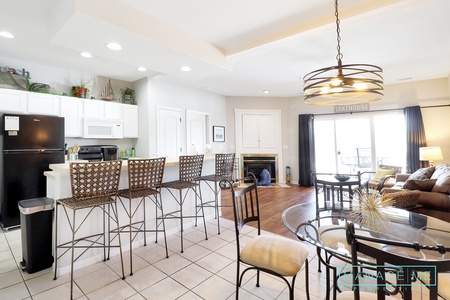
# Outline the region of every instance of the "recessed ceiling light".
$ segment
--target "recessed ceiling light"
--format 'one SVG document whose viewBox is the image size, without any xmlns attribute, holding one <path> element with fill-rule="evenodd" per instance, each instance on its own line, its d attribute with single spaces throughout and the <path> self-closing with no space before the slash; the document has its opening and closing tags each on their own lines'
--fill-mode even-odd
<svg viewBox="0 0 450 300">
<path fill-rule="evenodd" d="M 268 94 L 270 93 L 270 90 L 263 90 L 263 93 Z"/>
<path fill-rule="evenodd" d="M 14 38 L 14 35 L 10 33 L 5 31 L 1 31 L 0 33 L 0 37 L 1 36 L 5 38 Z"/>
<path fill-rule="evenodd" d="M 92 54 L 88 52 L 82 52 L 79 54 L 83 57 L 87 58 L 91 58 L 92 56 Z"/>
<path fill-rule="evenodd" d="M 179 69 L 184 72 L 188 72 L 192 70 L 189 66 L 183 66 Z"/>
<path fill-rule="evenodd" d="M 115 43 L 109 43 L 105 46 L 107 46 L 108 49 L 109 47 L 109 49 L 117 51 L 122 49 L 122 48 L 119 44 Z"/>
<path fill-rule="evenodd" d="M 136 70 L 143 72 L 147 71 L 148 70 L 144 67 L 138 67 L 138 69 Z"/>
</svg>

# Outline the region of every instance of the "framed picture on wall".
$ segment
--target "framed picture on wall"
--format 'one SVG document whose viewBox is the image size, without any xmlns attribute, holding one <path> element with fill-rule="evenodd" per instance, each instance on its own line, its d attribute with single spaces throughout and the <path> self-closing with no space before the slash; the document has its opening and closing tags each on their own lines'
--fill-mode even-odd
<svg viewBox="0 0 450 300">
<path fill-rule="evenodd" d="M 225 127 L 223 126 L 213 126 L 213 142 L 224 142 L 225 140 Z"/>
</svg>

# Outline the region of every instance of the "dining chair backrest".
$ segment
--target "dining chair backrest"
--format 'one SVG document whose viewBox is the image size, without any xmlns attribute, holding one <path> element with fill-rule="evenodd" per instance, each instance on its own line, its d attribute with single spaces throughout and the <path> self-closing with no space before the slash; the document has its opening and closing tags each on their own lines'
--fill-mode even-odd
<svg viewBox="0 0 450 300">
<path fill-rule="evenodd" d="M 76 201 L 90 200 L 95 198 L 104 197 L 111 197 L 117 195 L 119 184 L 122 161 L 120 160 L 111 160 L 113 161 L 93 162 L 74 162 L 70 163 L 70 172 L 72 196 Z"/>
<path fill-rule="evenodd" d="M 220 153 L 215 155 L 215 175 L 221 176 L 225 176 L 231 178 L 233 173 L 235 156 L 235 153 L 228 153 L 224 154 Z"/>
<path fill-rule="evenodd" d="M 338 182 L 340 181 L 335 180 L 333 176 L 338 174 L 322 173 L 315 173 L 315 171 L 312 171 L 314 185 L 315 189 L 316 203 L 319 203 L 322 199 L 327 202 L 328 201 L 331 206 L 325 203 L 324 209 L 330 209 L 334 208 L 339 209 L 344 202 L 351 203 L 354 197 L 355 193 L 362 190 L 362 183 L 361 174 L 358 170 L 357 174 L 339 174 L 342 176 L 348 176 L 350 179 L 347 181 Z M 337 206 L 335 207 L 335 203 Z"/>
<path fill-rule="evenodd" d="M 232 188 L 232 197 L 236 236 L 237 238 L 238 248 L 239 250 L 239 236 L 244 225 L 250 222 L 256 222 L 256 227 L 258 231 L 258 235 L 260 235 L 260 214 L 258 194 L 257 187 L 257 181 L 255 176 L 253 173 L 249 173 L 250 180 L 253 181 L 249 185 L 241 189 Z"/>
<path fill-rule="evenodd" d="M 450 271 L 450 259 L 418 259 L 421 257 L 421 251 L 435 251 L 443 254 L 447 251 L 450 251 L 450 247 L 445 247 L 441 245 L 433 246 L 422 245 L 416 242 L 404 242 L 388 240 L 367 235 L 359 235 L 355 233 L 355 225 L 349 221 L 346 230 L 346 237 L 351 249 L 352 261 L 352 287 L 354 294 L 354 299 L 359 300 L 360 294 L 366 287 L 371 286 L 377 291 L 377 299 L 385 299 L 385 291 L 391 289 L 392 291 L 391 279 L 392 275 L 396 273 L 397 282 L 403 294 L 403 299 L 412 300 L 414 288 L 418 287 L 429 288 L 428 292 L 421 295 L 429 294 L 429 299 L 438 299 L 438 281 L 439 273 Z M 376 282 L 368 284 L 366 283 L 360 285 L 360 278 L 365 277 L 361 270 L 376 268 Z M 361 258 L 367 258 L 367 256 L 374 259 L 375 263 L 368 264 L 364 265 Z M 388 252 L 386 248 L 390 249 Z"/>
<path fill-rule="evenodd" d="M 164 171 L 166 158 L 164 156 L 163 158 L 145 159 L 132 159 L 128 160 L 128 171 L 129 189 L 132 191 L 143 190 L 151 188 L 159 188 L 161 187 Z"/>
<path fill-rule="evenodd" d="M 204 155 L 190 155 L 186 156 L 179 156 L 179 181 L 181 182 L 196 181 L 201 176 L 203 164 Z"/>
</svg>

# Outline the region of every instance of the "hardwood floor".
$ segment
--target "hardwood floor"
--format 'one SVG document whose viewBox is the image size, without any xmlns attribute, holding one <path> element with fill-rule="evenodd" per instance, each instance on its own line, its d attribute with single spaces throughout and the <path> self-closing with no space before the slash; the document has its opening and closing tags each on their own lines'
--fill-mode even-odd
<svg viewBox="0 0 450 300">
<path fill-rule="evenodd" d="M 315 196 L 314 187 L 303 187 L 296 185 L 290 185 L 290 188 L 281 187 L 275 188 L 266 188 L 264 187 L 258 188 L 258 194 L 260 203 L 261 223 L 261 229 L 294 239 L 296 239 L 295 235 L 286 228 L 282 221 L 281 216 L 284 210 L 292 205 L 315 201 Z M 223 189 L 222 194 L 222 218 L 233 220 L 233 214 L 231 206 L 231 189 Z"/>
</svg>

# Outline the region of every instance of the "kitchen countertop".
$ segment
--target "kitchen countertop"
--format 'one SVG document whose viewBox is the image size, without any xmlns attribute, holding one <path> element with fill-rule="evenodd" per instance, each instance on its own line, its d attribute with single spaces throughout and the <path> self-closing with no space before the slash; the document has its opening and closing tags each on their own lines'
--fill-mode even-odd
<svg viewBox="0 0 450 300">
<path fill-rule="evenodd" d="M 69 168 L 69 164 L 72 162 L 89 162 L 86 160 L 68 161 L 68 160 L 64 163 L 54 164 L 50 164 L 49 167 L 52 171 L 59 172 L 68 172 Z M 179 161 L 166 161 L 165 167 L 179 166 Z M 209 162 L 214 161 L 215 158 L 214 155 L 209 155 L 204 157 L 204 162 Z M 128 159 L 124 159 L 123 161 L 122 159 L 122 170 L 127 170 L 128 168 Z M 129 158 L 132 159 L 140 159 L 137 157 L 132 157 L 134 158 Z"/>
</svg>

